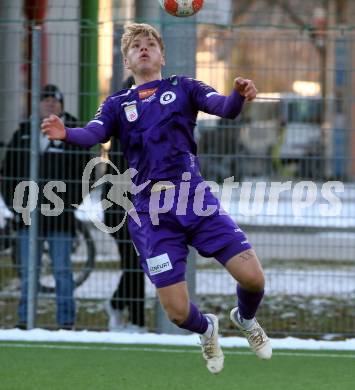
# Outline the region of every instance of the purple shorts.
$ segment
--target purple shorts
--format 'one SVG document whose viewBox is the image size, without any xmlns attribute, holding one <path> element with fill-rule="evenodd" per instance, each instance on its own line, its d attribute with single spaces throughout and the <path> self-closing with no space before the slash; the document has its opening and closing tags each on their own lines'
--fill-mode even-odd
<svg viewBox="0 0 355 390">
<path fill-rule="evenodd" d="M 167 208 L 162 207 L 158 216 L 158 225 L 154 208 L 149 202 L 149 197 L 135 205 L 140 221 L 141 227 L 129 216 L 129 228 L 132 240 L 140 256 L 141 266 L 152 282 L 158 288 L 165 287 L 185 280 L 186 264 L 188 253 L 188 245 L 193 246 L 203 257 L 215 257 L 223 266 L 232 257 L 252 247 L 245 234 L 232 219 L 221 208 L 218 200 L 211 192 L 207 184 L 203 181 L 204 185 L 203 191 L 198 191 L 203 198 L 203 206 L 196 209 L 201 211 L 196 213 L 195 201 L 196 204 L 196 185 L 192 186 L 184 202 L 178 206 L 179 192 L 174 189 L 169 189 L 153 195 L 158 196 L 158 205 L 162 206 L 165 198 L 170 194 L 173 200 Z M 207 206 L 212 206 L 216 210 L 205 213 L 211 215 L 201 215 Z"/>
</svg>

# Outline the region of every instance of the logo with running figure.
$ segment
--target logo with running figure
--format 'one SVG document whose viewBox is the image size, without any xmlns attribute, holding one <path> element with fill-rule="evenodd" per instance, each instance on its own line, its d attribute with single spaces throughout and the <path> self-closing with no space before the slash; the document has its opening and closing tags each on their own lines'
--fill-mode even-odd
<svg viewBox="0 0 355 390">
<path fill-rule="evenodd" d="M 142 226 L 137 212 L 133 204 L 130 200 L 128 195 L 129 193 L 135 195 L 139 193 L 150 184 L 150 179 L 137 187 L 131 179 L 139 172 L 133 168 L 130 168 L 121 174 L 117 167 L 112 162 L 101 157 L 97 157 L 92 159 L 91 159 L 85 167 L 82 178 L 82 197 L 84 200 L 87 196 L 94 203 L 95 203 L 92 199 L 90 190 L 100 187 L 107 183 L 111 186 L 107 194 L 107 199 L 103 199 L 99 202 L 103 211 L 105 211 L 115 204 L 123 208 L 125 212 L 123 219 L 116 227 L 108 227 L 98 216 L 88 215 L 89 218 L 94 224 L 98 228 L 102 231 L 108 233 L 116 233 L 124 224 L 128 213 L 138 226 Z M 90 186 L 91 176 L 97 165 L 102 163 L 109 164 L 117 174 L 106 174 Z M 71 205 L 78 209 L 79 205 Z"/>
</svg>

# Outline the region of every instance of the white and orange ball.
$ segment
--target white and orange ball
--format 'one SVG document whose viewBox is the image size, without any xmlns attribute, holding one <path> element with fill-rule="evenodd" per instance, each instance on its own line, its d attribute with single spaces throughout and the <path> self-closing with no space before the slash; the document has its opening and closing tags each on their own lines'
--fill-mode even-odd
<svg viewBox="0 0 355 390">
<path fill-rule="evenodd" d="M 203 6 L 204 0 L 158 0 L 163 9 L 170 14 L 177 17 L 186 17 L 191 16 L 201 10 Z"/>
</svg>

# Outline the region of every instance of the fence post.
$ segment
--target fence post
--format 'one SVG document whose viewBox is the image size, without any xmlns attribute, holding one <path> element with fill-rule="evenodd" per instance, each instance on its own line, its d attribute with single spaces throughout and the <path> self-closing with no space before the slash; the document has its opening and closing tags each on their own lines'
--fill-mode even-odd
<svg viewBox="0 0 355 390">
<path fill-rule="evenodd" d="M 85 123 L 90 120 L 97 110 L 98 102 L 98 8 L 99 10 L 98 0 L 80 0 L 80 60 L 79 73 L 80 93 L 79 108 L 80 116 L 79 114 L 80 121 Z"/>
<path fill-rule="evenodd" d="M 36 26 L 32 28 L 32 50 L 31 71 L 32 75 L 31 94 L 31 129 L 30 172 L 30 181 L 38 184 L 39 154 L 39 146 L 40 126 L 39 107 L 41 87 L 41 59 L 41 27 Z M 29 232 L 29 251 L 28 284 L 27 319 L 27 328 L 31 329 L 35 327 L 35 323 L 37 300 L 37 281 L 38 237 L 38 210 L 36 206 L 31 213 Z M 37 204 L 37 197 L 34 186 L 29 186 L 29 204 Z"/>
</svg>

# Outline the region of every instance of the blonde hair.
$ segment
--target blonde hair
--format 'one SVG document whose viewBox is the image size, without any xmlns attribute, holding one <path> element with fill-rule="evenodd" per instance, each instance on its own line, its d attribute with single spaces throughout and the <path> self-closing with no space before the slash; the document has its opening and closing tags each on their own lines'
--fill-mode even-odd
<svg viewBox="0 0 355 390">
<path fill-rule="evenodd" d="M 124 57 L 126 57 L 129 47 L 133 40 L 139 35 L 148 36 L 155 39 L 158 43 L 162 52 L 164 52 L 164 43 L 162 38 L 157 30 L 152 26 L 148 24 L 141 23 L 141 24 L 137 23 L 133 23 L 125 27 L 125 31 L 122 36 L 121 41 L 121 51 Z"/>
</svg>

